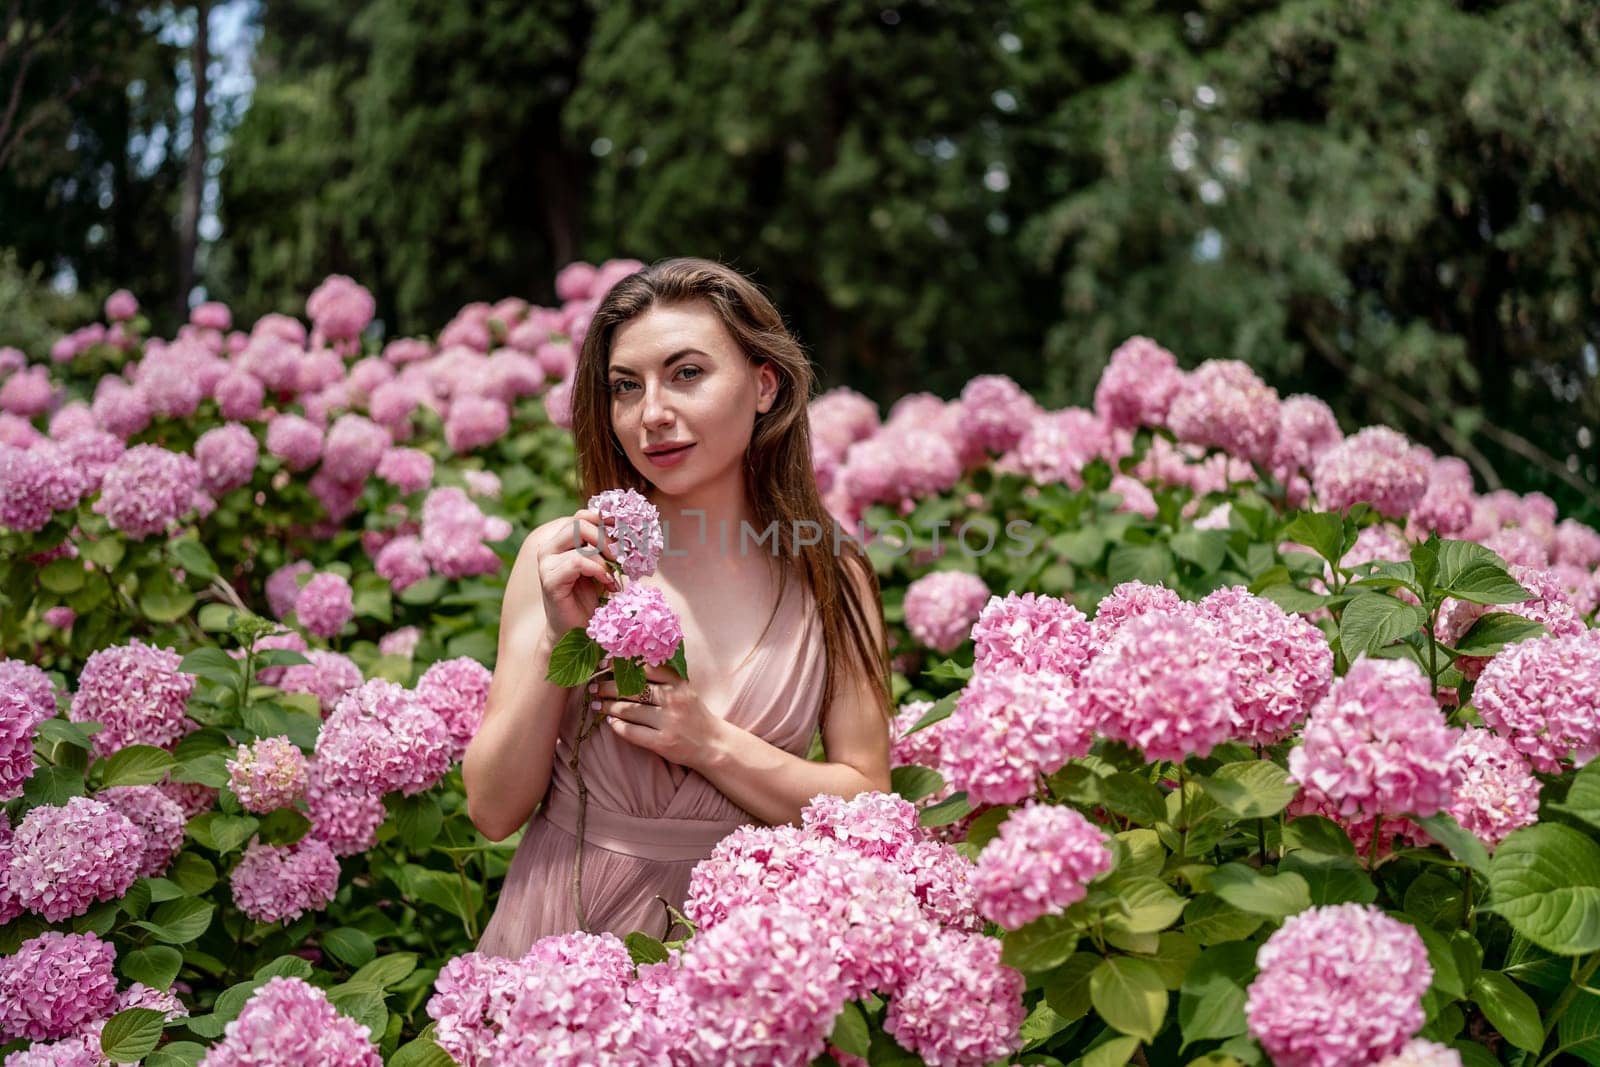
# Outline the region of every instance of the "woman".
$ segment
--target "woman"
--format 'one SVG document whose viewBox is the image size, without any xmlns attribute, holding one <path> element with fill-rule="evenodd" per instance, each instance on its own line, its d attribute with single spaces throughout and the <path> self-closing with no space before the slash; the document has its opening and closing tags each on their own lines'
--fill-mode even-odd
<svg viewBox="0 0 1600 1067">
<path fill-rule="evenodd" d="M 462 763 L 471 819 L 495 841 L 528 824 L 478 948 L 488 954 L 518 958 L 538 938 L 579 929 L 668 936 L 695 864 L 740 824 L 796 822 L 812 796 L 889 789 L 891 703 L 887 646 L 876 576 L 853 540 L 839 537 L 814 482 L 806 410 L 813 382 L 809 360 L 760 289 L 737 272 L 708 260 L 677 257 L 618 281 L 597 309 L 582 345 L 573 383 L 573 428 L 584 498 L 610 488 L 634 488 L 656 504 L 668 541 L 655 574 L 641 580 L 658 587 L 682 620 L 690 681 L 666 667 L 647 669 L 647 692 L 622 700 L 611 680 L 565 689 L 545 680 L 551 649 L 570 627 L 586 625 L 602 594 L 622 587 L 595 553 L 612 554 L 595 513 L 584 509 L 531 531 L 520 551 L 505 590 L 497 662 L 483 722 Z M 580 918 L 573 891 L 578 781 L 568 765 L 584 701 L 607 720 L 583 740 L 579 762 L 586 791 Z M 804 758 L 820 724 L 827 763 Z"/>
</svg>

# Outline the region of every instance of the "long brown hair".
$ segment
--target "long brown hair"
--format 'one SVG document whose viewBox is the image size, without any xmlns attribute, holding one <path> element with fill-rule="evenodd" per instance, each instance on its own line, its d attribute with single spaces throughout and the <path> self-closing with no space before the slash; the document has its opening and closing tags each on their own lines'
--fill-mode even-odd
<svg viewBox="0 0 1600 1067">
<path fill-rule="evenodd" d="M 759 532 L 776 526 L 781 569 L 779 604 L 795 569 L 813 593 L 824 628 L 826 662 L 823 722 L 844 677 L 840 670 L 847 662 L 870 678 L 881 713 L 889 721 L 893 716 L 888 647 L 874 641 L 867 611 L 844 567 L 853 558 L 867 577 L 874 601 L 882 597 L 875 572 L 853 537 L 832 535 L 836 521 L 823 503 L 812 464 L 808 408 L 815 382 L 811 361 L 764 292 L 745 276 L 720 263 L 694 256 L 664 259 L 618 281 L 597 306 L 580 349 L 572 387 L 572 422 L 583 498 L 615 487 L 647 492 L 650 483 L 630 463 L 612 426 L 606 381 L 615 333 L 624 324 L 655 307 L 702 301 L 716 314 L 750 360 L 770 362 L 780 381 L 771 409 L 757 413 L 746 457 L 746 490 Z M 825 533 L 818 544 L 805 544 L 793 534 L 807 520 Z"/>
</svg>

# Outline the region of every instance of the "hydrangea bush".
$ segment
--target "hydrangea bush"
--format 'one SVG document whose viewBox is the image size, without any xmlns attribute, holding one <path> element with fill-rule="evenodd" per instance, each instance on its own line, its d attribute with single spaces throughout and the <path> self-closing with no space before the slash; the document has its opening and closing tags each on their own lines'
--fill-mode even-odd
<svg viewBox="0 0 1600 1067">
<path fill-rule="evenodd" d="M 577 349 L 600 297 L 639 262 L 566 267 L 552 308 L 512 299 L 466 306 L 433 337 L 376 338 L 372 294 L 340 275 L 310 293 L 303 319 L 274 313 L 248 325 L 209 302 L 172 338 L 151 337 L 131 292 L 44 353 L 0 352 L 0 1051 L 5 1067 L 33 1064 L 861 1064 L 1494 1065 L 1600 1062 L 1600 848 L 1600 534 L 1538 496 L 1475 489 L 1470 468 L 1381 426 L 1345 429 L 1317 397 L 1284 396 L 1240 362 L 1191 366 L 1145 336 L 1117 347 L 1088 407 L 1047 410 L 1007 377 L 979 375 L 953 399 L 913 393 L 886 411 L 844 387 L 811 400 L 811 458 L 830 513 L 848 530 L 869 529 L 893 645 L 893 793 L 813 798 L 796 824 L 739 828 L 696 867 L 670 940 L 578 932 L 539 941 L 519 960 L 474 952 L 517 841 L 488 842 L 467 818 L 459 762 L 486 712 L 505 574 L 526 531 L 585 502 L 612 520 L 621 575 L 649 576 L 662 548 L 654 517 L 626 490 L 574 499 L 570 394 Z M 573 637 L 569 670 L 586 677 L 599 661 L 685 662 L 672 611 L 635 582 Z"/>
</svg>

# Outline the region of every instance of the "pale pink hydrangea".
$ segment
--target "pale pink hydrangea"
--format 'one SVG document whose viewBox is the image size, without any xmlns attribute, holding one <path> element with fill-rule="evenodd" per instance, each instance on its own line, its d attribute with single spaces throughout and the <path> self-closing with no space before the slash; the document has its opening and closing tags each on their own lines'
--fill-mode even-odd
<svg viewBox="0 0 1600 1067">
<path fill-rule="evenodd" d="M 1323 632 L 1302 617 L 1290 615 L 1272 601 L 1249 593 L 1242 585 L 1215 590 L 1197 604 L 1198 614 L 1213 621 L 1218 635 L 1233 647 L 1234 734 L 1250 744 L 1269 745 L 1287 737 L 1327 692 L 1333 677 L 1333 656 Z"/>
<path fill-rule="evenodd" d="M 334 651 L 313 649 L 303 652 L 309 663 L 285 667 L 274 684 L 285 692 L 307 693 L 316 696 L 323 716 L 329 714 L 344 693 L 362 684 L 364 678 L 358 665 L 347 656 Z"/>
<path fill-rule="evenodd" d="M 1581 766 L 1600 753 L 1600 631 L 1585 630 L 1579 633 L 1520 642 L 1504 649 L 1482 670 L 1472 698 L 1485 724 L 1505 738 L 1542 773 L 1559 773 L 1568 761 Z"/>
<path fill-rule="evenodd" d="M 1299 394 L 1284 399 L 1279 409 L 1279 427 L 1271 465 L 1276 476 L 1287 482 L 1289 476 L 1311 471 L 1318 458 L 1343 440 L 1343 433 L 1331 408 L 1322 400 L 1314 396 Z"/>
<path fill-rule="evenodd" d="M 1457 822 L 1493 849 L 1512 831 L 1537 822 L 1541 786 L 1526 758 L 1517 751 L 1511 741 L 1485 729 L 1469 726 L 1459 735 L 1453 758 L 1460 768 L 1460 781 L 1448 810 Z"/>
<path fill-rule="evenodd" d="M 1066 675 L 1044 670 L 1029 673 L 1003 671 L 975 673 L 959 696 L 945 732 L 939 770 L 956 789 L 964 790 L 974 804 L 1013 804 L 1032 793 L 1043 775 L 1054 773 L 1070 759 L 1087 753 L 1093 727 L 1087 712 L 1088 695 Z"/>
<path fill-rule="evenodd" d="M 1508 564 L 1537 568 L 1545 568 L 1550 564 L 1547 542 L 1531 529 L 1524 527 L 1507 527 L 1484 538 L 1481 543 L 1499 556 Z"/>
<path fill-rule="evenodd" d="M 104 307 L 104 312 L 108 320 L 115 321 L 124 321 L 132 319 L 139 312 L 139 305 L 136 297 L 128 290 L 124 288 L 116 290 L 107 297 Z"/>
<path fill-rule="evenodd" d="M 1146 614 L 1168 614 L 1180 609 L 1183 602 L 1176 592 L 1164 586 L 1129 580 L 1118 585 L 1099 602 L 1090 630 L 1089 642 L 1091 653 L 1096 653 L 1107 646 L 1121 627 L 1130 620 Z"/>
<path fill-rule="evenodd" d="M 447 726 L 439 716 L 422 705 L 414 694 L 385 679 L 372 679 L 344 694 L 320 731 L 315 750 L 316 759 L 323 764 L 327 783 L 338 789 L 379 795 L 398 790 L 409 796 L 433 786 L 448 771 L 452 744 Z"/>
<path fill-rule="evenodd" d="M 341 575 L 328 571 L 315 573 L 300 589 L 295 604 L 294 613 L 301 624 L 313 635 L 326 639 L 336 636 L 354 616 L 353 591 L 348 580 Z"/>
<path fill-rule="evenodd" d="M 432 489 L 423 502 L 421 537 L 424 555 L 432 568 L 446 577 L 458 578 L 497 573 L 501 567 L 500 557 L 483 541 L 502 539 L 509 531 L 501 532 L 460 487 L 446 486 Z"/>
<path fill-rule="evenodd" d="M 954 931 L 942 931 L 923 948 L 912 978 L 892 1000 L 882 1023 L 887 1032 L 931 1067 L 951 1067 L 1009 1060 L 1021 1047 L 1020 1027 L 1027 1013 L 1022 1003 L 1024 975 L 1000 962 L 1001 943 L 998 939 Z"/>
<path fill-rule="evenodd" d="M 111 1015 L 117 1002 L 117 979 L 113 969 L 116 957 L 115 947 L 92 932 L 72 933 L 50 930 L 24 941 L 15 953 L 0 958 L 0 1036 L 8 1041 L 20 1038 L 36 1041 L 70 1037 L 89 1024 Z"/>
<path fill-rule="evenodd" d="M 187 817 L 181 806 L 154 785 L 111 786 L 98 792 L 95 797 L 126 817 L 143 834 L 143 845 L 136 870 L 138 877 L 157 877 L 163 874 L 183 844 Z"/>
<path fill-rule="evenodd" d="M 244 914 L 257 922 L 274 923 L 296 919 L 308 911 L 322 911 L 331 903 L 338 889 L 339 863 L 328 844 L 316 836 L 306 836 L 291 846 L 266 845 L 254 836 L 229 876 L 234 902 Z"/>
<path fill-rule="evenodd" d="M 1592 570 L 1600 565 L 1600 532 L 1591 527 L 1572 518 L 1562 520 L 1555 528 L 1553 552 L 1557 562 Z"/>
<path fill-rule="evenodd" d="M 75 507 L 86 487 L 83 476 L 70 465 L 70 457 L 60 450 L 39 448 L 24 450 L 0 443 L 0 527 L 28 533 L 37 532 L 49 523 L 55 512 Z"/>
<path fill-rule="evenodd" d="M 388 633 L 379 639 L 378 644 L 379 654 L 385 656 L 394 655 L 412 659 L 422 635 L 420 630 L 415 626 L 404 626 Z"/>
<path fill-rule="evenodd" d="M 1426 1021 L 1421 1001 L 1434 976 L 1423 940 L 1413 927 L 1390 917 L 1372 905 L 1347 903 L 1313 908 L 1289 917 L 1256 953 L 1258 973 L 1248 988 L 1245 1010 L 1249 1031 L 1280 1067 L 1360 1067 L 1399 1051 Z"/>
<path fill-rule="evenodd" d="M 74 433 L 60 441 L 60 453 L 83 478 L 85 494 L 98 491 L 102 485 L 105 473 L 126 450 L 126 445 L 115 435 L 99 429 L 92 429 Z"/>
<path fill-rule="evenodd" d="M 919 498 L 948 491 L 956 485 L 962 474 L 961 459 L 945 435 L 932 430 L 891 428 L 887 427 L 880 433 L 851 445 L 837 474 L 837 485 L 860 507 L 880 502 L 907 513 Z"/>
<path fill-rule="evenodd" d="M 964 435 L 991 453 L 1004 453 L 1016 445 L 1027 427 L 1041 412 L 1038 403 L 1009 376 L 1001 374 L 980 374 L 969 380 L 961 391 L 961 424 Z"/>
<path fill-rule="evenodd" d="M 1125 621 L 1085 671 L 1081 683 L 1093 696 L 1090 714 L 1099 733 L 1142 749 L 1147 760 L 1181 762 L 1191 756 L 1203 757 L 1234 734 L 1234 678 L 1237 668 L 1234 650 L 1204 617 L 1191 610 L 1168 612 L 1150 612 Z"/>
<path fill-rule="evenodd" d="M 432 573 L 422 541 L 418 536 L 408 534 L 395 537 L 384 545 L 377 553 L 373 559 L 375 573 L 389 582 L 394 592 L 400 592 L 412 585 L 427 578 Z"/>
<path fill-rule="evenodd" d="M 152 444 L 141 444 L 128 449 L 104 474 L 99 498 L 92 507 L 94 511 L 105 516 L 111 527 L 136 540 L 167 532 L 172 525 L 195 508 L 197 492 L 201 487 L 201 469 L 193 458 Z"/>
<path fill-rule="evenodd" d="M 1086 617 L 1067 600 L 1043 594 L 1008 592 L 1005 596 L 991 595 L 969 631 L 975 646 L 975 670 L 983 672 L 1053 672 L 1076 681 L 1091 657 L 1091 626 Z"/>
<path fill-rule="evenodd" d="M 904 596 L 904 612 L 907 629 L 918 642 L 940 653 L 948 654 L 965 641 L 991 596 L 986 583 L 974 573 L 950 570 L 933 572 L 916 579 L 907 586 Z"/>
<path fill-rule="evenodd" d="M 120 438 L 126 440 L 145 429 L 153 416 L 149 398 L 141 388 L 118 377 L 107 375 L 97 383 L 91 407 L 97 421 L 102 428 Z"/>
<path fill-rule="evenodd" d="M 673 656 L 684 638 L 681 622 L 659 588 L 637 582 L 608 597 L 592 615 L 586 627 L 586 634 L 601 645 L 608 657 L 622 659 L 637 658 L 652 666 L 664 664 Z"/>
<path fill-rule="evenodd" d="M 1361 502 L 1367 503 L 1384 516 L 1398 519 L 1407 517 L 1423 498 L 1430 479 L 1432 460 L 1427 451 L 1415 445 L 1403 435 L 1385 426 L 1370 426 L 1359 431 L 1325 453 L 1316 464 L 1312 479 L 1319 507 L 1324 510 L 1342 512 Z"/>
<path fill-rule="evenodd" d="M 444 721 L 452 740 L 452 761 L 459 761 L 483 720 L 493 673 L 473 658 L 463 656 L 436 662 L 427 668 L 415 685 L 416 698 L 422 705 L 435 713 Z"/>
<path fill-rule="evenodd" d="M 840 460 L 850 445 L 877 432 L 881 425 L 877 403 L 857 391 L 842 386 L 830 389 L 813 399 L 808 406 L 808 417 L 814 452 Z"/>
<path fill-rule="evenodd" d="M 223 417 L 232 420 L 257 419 L 261 414 L 265 398 L 265 387 L 261 380 L 245 370 L 232 370 L 217 383 L 214 396 Z"/>
<path fill-rule="evenodd" d="M 1585 632 L 1587 628 L 1580 613 L 1566 592 L 1559 575 L 1549 570 L 1512 564 L 1508 569 L 1512 577 L 1532 594 L 1528 600 L 1516 604 L 1488 606 L 1446 598 L 1440 607 L 1436 638 L 1448 645 L 1456 645 L 1478 619 L 1491 611 L 1506 612 L 1524 617 L 1543 624 L 1549 637 L 1561 637 Z M 1454 664 L 1467 679 L 1476 679 L 1489 661 L 1486 657 L 1460 656 Z"/>
<path fill-rule="evenodd" d="M 311 824 L 308 834 L 325 842 L 337 858 L 368 852 L 376 845 L 377 833 L 387 816 L 387 810 L 380 796 L 336 787 L 327 783 L 321 762 L 313 760 L 309 766 L 306 798 Z"/>
<path fill-rule="evenodd" d="M 569 375 L 547 390 L 543 396 L 543 405 L 546 416 L 553 426 L 570 431 L 572 424 L 572 402 L 573 378 Z"/>
<path fill-rule="evenodd" d="M 7 801 L 22 795 L 25 784 L 34 772 L 34 744 L 39 723 L 48 716 L 42 713 L 43 709 L 19 688 L 8 684 L 4 678 L 0 678 L 0 801 Z"/>
<path fill-rule="evenodd" d="M 4 1060 L 5 1067 L 104 1067 L 108 1062 L 102 1053 L 100 1033 L 105 1021 L 97 1020 L 88 1024 L 84 1031 L 56 1042 L 36 1042 L 25 1049 L 10 1053 Z"/>
<path fill-rule="evenodd" d="M 154 787 L 180 806 L 186 819 L 192 818 L 196 815 L 213 809 L 216 805 L 220 794 L 217 788 L 198 783 L 188 783 L 171 781 L 170 775 Z"/>
<path fill-rule="evenodd" d="M 395 486 L 405 493 L 417 492 L 427 488 L 432 482 L 434 471 L 434 462 L 431 456 L 419 449 L 407 447 L 389 447 L 380 459 L 375 472 L 379 478 Z"/>
<path fill-rule="evenodd" d="M 3 874 L 7 891 L 22 907 L 54 922 L 84 913 L 95 903 L 120 898 L 137 877 L 145 846 L 143 832 L 116 809 L 99 800 L 78 796 L 59 806 L 49 805 L 32 808 L 16 827 L 10 845 L 10 856 Z"/>
<path fill-rule="evenodd" d="M 1095 411 L 1112 427 L 1124 429 L 1164 426 L 1170 406 L 1184 384 L 1184 375 L 1172 353 L 1147 337 L 1132 336 L 1115 349 L 1096 387 L 1093 400 Z"/>
<path fill-rule="evenodd" d="M 646 497 L 632 489 L 613 489 L 596 494 L 588 499 L 586 507 L 602 515 L 606 523 L 606 536 L 624 573 L 628 578 L 636 580 L 654 574 L 665 546 L 664 535 L 658 510 Z"/>
<path fill-rule="evenodd" d="M 104 728 L 91 737 L 96 754 L 104 757 L 130 744 L 152 745 L 170 750 L 178 740 L 200 727 L 186 716 L 187 704 L 195 683 L 195 676 L 178 670 L 183 657 L 173 650 L 147 645 L 133 637 L 128 645 L 107 647 L 90 654 L 84 664 L 67 715 L 72 722 L 100 722 Z"/>
<path fill-rule="evenodd" d="M 293 611 L 300 592 L 299 576 L 312 574 L 315 568 L 310 561 L 301 559 L 289 562 L 279 567 L 267 577 L 264 586 L 270 609 L 275 618 L 283 620 Z"/>
<path fill-rule="evenodd" d="M 385 453 L 392 445 L 390 434 L 385 428 L 362 415 L 347 413 L 339 416 L 328 430 L 322 453 L 322 472 L 331 480 L 352 485 L 364 482 L 378 467 Z"/>
<path fill-rule="evenodd" d="M 1436 457 L 1431 462 L 1427 486 L 1421 498 L 1410 513 L 1410 525 L 1419 539 L 1428 532 L 1438 533 L 1442 537 L 1456 537 L 1468 528 L 1472 520 L 1474 489 L 1471 468 L 1458 457 Z"/>
<path fill-rule="evenodd" d="M 376 309 L 375 301 L 370 291 L 347 275 L 333 274 L 324 279 L 309 295 L 306 305 L 306 313 L 316 329 L 329 340 L 345 340 L 357 338 L 372 320 Z"/>
<path fill-rule="evenodd" d="M 1278 437 L 1280 400 L 1275 389 L 1263 382 L 1247 364 L 1236 360 L 1208 360 L 1188 375 L 1167 412 L 1167 424 L 1180 442 L 1222 449 L 1232 455 L 1264 465 L 1271 462 Z"/>
<path fill-rule="evenodd" d="M 1014 930 L 1046 914 L 1057 913 L 1085 897 L 1088 884 L 1111 868 L 1113 857 L 1105 834 L 1072 808 L 1031 802 L 1011 813 L 979 855 L 974 876 L 981 914 L 1005 928 Z"/>
<path fill-rule="evenodd" d="M 237 423 L 229 423 L 207 431 L 195 442 L 194 455 L 200 467 L 201 484 L 215 497 L 248 483 L 255 471 L 259 455 L 259 447 L 255 437 L 246 427 Z"/>
<path fill-rule="evenodd" d="M 510 413 L 506 404 L 500 400 L 485 396 L 467 395 L 456 398 L 451 404 L 444 428 L 446 442 L 454 453 L 464 454 L 491 444 L 505 435 L 510 428 Z"/>
<path fill-rule="evenodd" d="M 1456 1049 L 1422 1038 L 1415 1038 L 1408 1042 L 1397 1052 L 1381 1060 L 1376 1067 L 1464 1067 L 1461 1055 Z"/>
<path fill-rule="evenodd" d="M 191 310 L 189 320 L 191 324 L 207 329 L 223 331 L 230 330 L 232 323 L 231 311 L 225 304 L 215 301 L 202 302 Z"/>
<path fill-rule="evenodd" d="M 472 469 L 459 471 L 471 496 L 497 499 L 501 496 L 502 484 L 500 477 L 492 471 Z"/>
<path fill-rule="evenodd" d="M 1458 733 L 1447 724 L 1418 665 L 1409 660 L 1371 659 L 1362 655 L 1334 685 L 1313 711 L 1302 735 L 1302 744 L 1289 753 L 1289 772 L 1312 796 L 1329 802 L 1342 815 L 1428 817 L 1448 807 L 1461 775 L 1452 758 Z"/>
<path fill-rule="evenodd" d="M 289 471 L 301 471 L 307 469 L 317 462 L 322 453 L 323 443 L 323 431 L 319 426 L 300 416 L 288 413 L 279 413 L 268 425 L 266 440 L 268 452 L 282 460 Z"/>
<path fill-rule="evenodd" d="M 0 385 L 0 409 L 23 418 L 32 419 L 48 411 L 54 399 L 55 387 L 50 379 L 48 367 L 38 365 L 9 375 Z"/>
<path fill-rule="evenodd" d="M 334 1007 L 322 990 L 296 977 L 274 976 L 250 996 L 237 1018 L 225 1025 L 223 1039 L 208 1050 L 200 1067 L 262 1067 L 266 1065 L 325 1065 L 329 1067 L 382 1067 L 382 1060 L 369 1029 Z"/>
<path fill-rule="evenodd" d="M 44 671 L 36 666 L 21 660 L 0 658 L 0 692 L 12 692 L 20 698 L 36 722 L 57 715 L 58 705 L 55 685 Z"/>
<path fill-rule="evenodd" d="M 263 814 L 291 805 L 306 792 L 308 767 L 305 755 L 286 735 L 259 738 L 250 745 L 241 744 L 234 756 L 226 761 L 230 787 L 242 806 L 248 811 Z"/>
<path fill-rule="evenodd" d="M 1111 438 L 1098 416 L 1082 408 L 1069 408 L 1059 411 L 1041 413 L 1029 422 L 1014 448 L 994 464 L 996 470 L 1017 472 L 1038 484 L 1062 483 L 1072 489 L 1080 489 L 1083 485 L 1082 469 L 1094 459 L 1109 456 L 1112 451 Z"/>
</svg>

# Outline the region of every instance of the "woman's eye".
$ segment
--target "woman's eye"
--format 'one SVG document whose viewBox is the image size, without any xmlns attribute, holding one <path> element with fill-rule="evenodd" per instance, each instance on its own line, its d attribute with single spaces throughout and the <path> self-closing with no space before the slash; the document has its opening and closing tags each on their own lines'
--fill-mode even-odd
<svg viewBox="0 0 1600 1067">
<path fill-rule="evenodd" d="M 680 373 L 686 373 L 692 371 L 698 377 L 701 373 L 700 368 L 692 366 L 687 366 L 680 369 Z"/>
<path fill-rule="evenodd" d="M 610 386 L 611 393 L 620 393 L 625 391 L 623 387 L 632 383 L 627 380 L 619 380 L 611 383 Z"/>
</svg>

